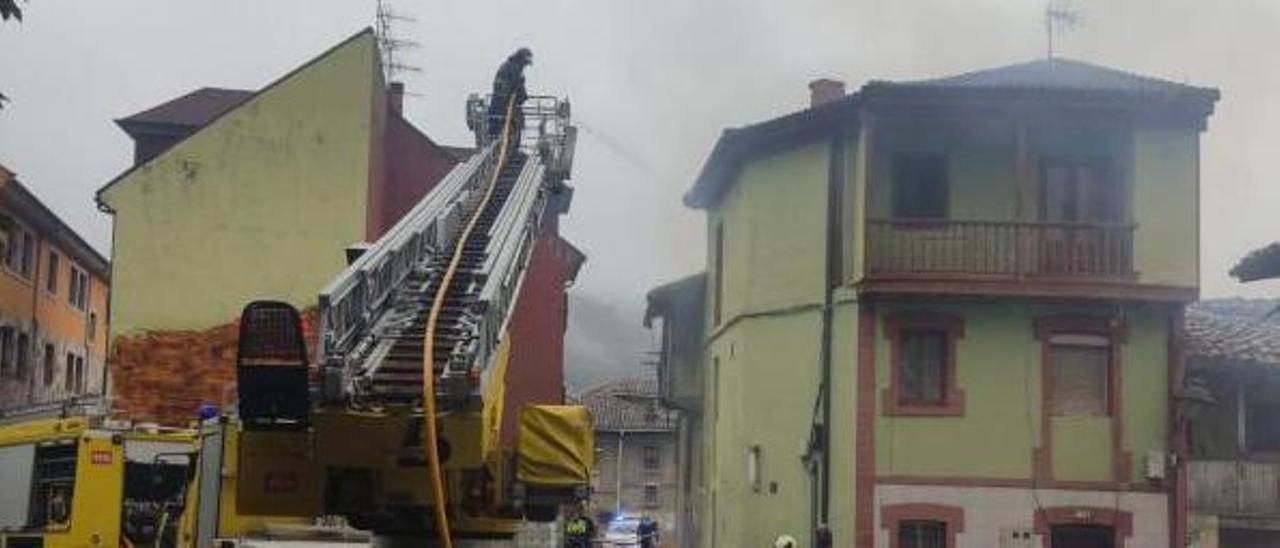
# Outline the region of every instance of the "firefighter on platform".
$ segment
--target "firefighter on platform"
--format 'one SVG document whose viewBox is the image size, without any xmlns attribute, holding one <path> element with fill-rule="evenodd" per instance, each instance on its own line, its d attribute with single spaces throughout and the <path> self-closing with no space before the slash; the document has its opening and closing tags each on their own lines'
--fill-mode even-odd
<svg viewBox="0 0 1280 548">
<path fill-rule="evenodd" d="M 523 118 L 520 114 L 520 108 L 527 98 L 527 94 L 525 86 L 524 69 L 533 63 L 532 52 L 527 48 L 521 48 L 506 59 L 495 75 L 491 100 L 488 115 L 489 121 L 488 134 L 491 139 L 500 136 L 503 126 L 503 119 L 509 101 L 514 98 L 514 116 L 512 122 L 512 141 L 518 144 L 521 129 L 523 125 Z"/>
</svg>

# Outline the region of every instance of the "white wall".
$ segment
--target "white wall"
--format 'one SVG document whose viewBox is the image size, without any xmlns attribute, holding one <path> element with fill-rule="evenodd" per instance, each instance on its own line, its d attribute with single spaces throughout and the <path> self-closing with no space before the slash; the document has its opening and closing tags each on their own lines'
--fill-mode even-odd
<svg viewBox="0 0 1280 548">
<path fill-rule="evenodd" d="M 887 485 L 876 485 L 875 548 L 890 548 L 890 533 L 881 522 L 881 508 L 888 505 L 907 503 L 927 503 L 961 507 L 964 511 L 964 531 L 957 536 L 957 548 L 1003 548 L 1000 543 L 1000 531 L 1011 529 L 1034 529 L 1034 511 L 1039 507 L 1088 506 L 1119 509 L 1133 514 L 1134 534 L 1125 541 L 1126 548 L 1168 548 L 1168 509 L 1166 496 L 1162 494 L 1050 490 L 1036 490 L 1034 496 L 1031 490 L 1011 488 L 985 488 Z M 1040 537 L 1036 536 L 1032 545 L 1037 548 L 1043 545 Z"/>
</svg>

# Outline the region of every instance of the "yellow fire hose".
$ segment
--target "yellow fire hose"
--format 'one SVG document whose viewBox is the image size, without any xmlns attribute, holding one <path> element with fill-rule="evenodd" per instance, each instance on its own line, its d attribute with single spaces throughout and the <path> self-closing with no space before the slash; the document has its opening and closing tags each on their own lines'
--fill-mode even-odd
<svg viewBox="0 0 1280 548">
<path fill-rule="evenodd" d="M 423 390 L 424 423 L 426 430 L 424 445 L 433 493 L 435 521 L 438 539 L 442 548 L 452 548 L 446 505 L 445 488 L 439 459 L 433 372 L 434 356 L 434 333 L 446 294 L 462 258 L 466 242 L 491 198 L 506 161 L 512 117 L 515 102 L 514 95 L 507 103 L 496 164 L 484 196 L 459 237 L 453 254 L 435 295 L 429 312 L 424 341 Z"/>
</svg>

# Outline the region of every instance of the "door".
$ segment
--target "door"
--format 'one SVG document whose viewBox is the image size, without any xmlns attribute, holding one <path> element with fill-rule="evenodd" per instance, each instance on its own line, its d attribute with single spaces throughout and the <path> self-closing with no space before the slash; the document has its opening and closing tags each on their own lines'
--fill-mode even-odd
<svg viewBox="0 0 1280 548">
<path fill-rule="evenodd" d="M 1051 548 L 1114 548 L 1114 532 L 1110 527 L 1086 525 L 1065 525 L 1051 527 Z"/>
<path fill-rule="evenodd" d="M 1117 184 L 1104 159 L 1046 159 L 1042 168 L 1040 200 L 1040 222 L 1045 223 L 1040 236 L 1040 267 L 1043 274 L 1104 274 L 1109 272 L 1114 261 L 1109 231 L 1103 227 L 1121 223 L 1124 210 Z"/>
</svg>

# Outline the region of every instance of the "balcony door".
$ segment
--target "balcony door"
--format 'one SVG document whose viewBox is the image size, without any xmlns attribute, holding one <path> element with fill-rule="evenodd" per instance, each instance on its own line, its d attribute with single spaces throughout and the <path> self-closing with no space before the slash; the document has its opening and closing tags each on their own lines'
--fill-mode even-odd
<svg viewBox="0 0 1280 548">
<path fill-rule="evenodd" d="M 1106 160 L 1099 158 L 1046 158 L 1041 173 L 1039 220 L 1047 225 L 1039 232 L 1039 269 L 1041 273 L 1055 275 L 1073 275 L 1110 272 L 1117 266 L 1111 263 L 1125 259 L 1119 255 L 1121 242 L 1115 241 L 1115 231 L 1108 229 L 1122 222 L 1123 210 L 1118 180 Z"/>
</svg>

